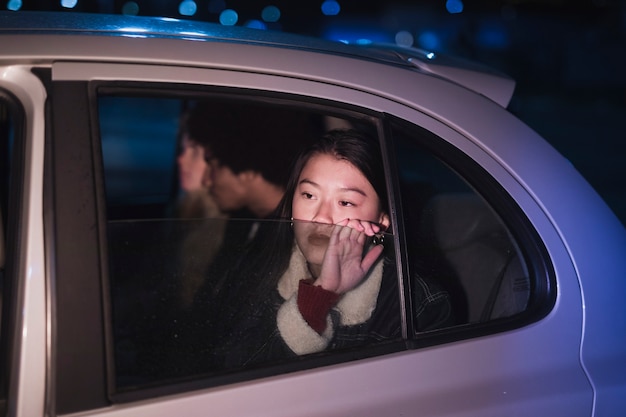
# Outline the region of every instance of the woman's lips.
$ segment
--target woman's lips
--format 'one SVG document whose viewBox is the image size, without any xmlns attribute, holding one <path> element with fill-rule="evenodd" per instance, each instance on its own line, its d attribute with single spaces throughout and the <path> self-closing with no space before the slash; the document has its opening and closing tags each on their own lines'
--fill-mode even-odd
<svg viewBox="0 0 626 417">
<path fill-rule="evenodd" d="M 330 237 L 328 235 L 317 233 L 313 233 L 309 235 L 307 239 L 310 244 L 316 246 L 327 246 L 329 242 Z"/>
</svg>

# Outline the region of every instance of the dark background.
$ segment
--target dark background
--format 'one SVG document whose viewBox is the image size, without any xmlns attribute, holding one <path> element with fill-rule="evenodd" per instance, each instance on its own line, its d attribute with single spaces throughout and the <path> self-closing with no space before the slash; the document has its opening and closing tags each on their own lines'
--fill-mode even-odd
<svg viewBox="0 0 626 417">
<path fill-rule="evenodd" d="M 622 221 L 626 225 L 626 140 L 623 125 L 626 114 L 626 3 L 618 0 L 437 0 L 419 1 L 397 0 L 378 1 L 366 0 L 337 0 L 341 11 L 332 17 L 322 14 L 322 0 L 195 0 L 196 12 L 192 15 L 180 14 L 182 0 L 49 0 L 45 1 L 9 0 L 2 7 L 14 10 L 50 10 L 75 12 L 149 15 L 218 22 L 223 9 L 236 10 L 238 17 L 236 25 L 264 24 L 270 29 L 335 39 L 395 42 L 397 35 L 414 46 L 441 53 L 447 53 L 485 63 L 508 74 L 517 80 L 516 96 L 509 107 L 511 111 L 542 135 L 572 163 L 601 195 Z M 271 4 L 281 11 L 277 22 L 263 22 L 261 11 Z"/>
</svg>

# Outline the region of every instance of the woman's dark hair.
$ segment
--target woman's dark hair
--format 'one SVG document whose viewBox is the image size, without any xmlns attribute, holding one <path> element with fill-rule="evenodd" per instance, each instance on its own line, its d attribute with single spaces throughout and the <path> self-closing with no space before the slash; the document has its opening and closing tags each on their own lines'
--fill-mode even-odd
<svg viewBox="0 0 626 417">
<path fill-rule="evenodd" d="M 291 205 L 300 175 L 305 166 L 313 156 L 323 154 L 335 156 L 338 160 L 345 160 L 354 166 L 363 174 L 373 187 L 379 199 L 382 212 L 389 213 L 387 199 L 384 171 L 380 148 L 377 141 L 361 132 L 353 129 L 336 129 L 328 132 L 310 147 L 302 152 L 292 166 L 291 173 L 287 183 L 285 195 L 277 209 L 277 217 L 282 218 L 292 218 L 292 209 Z"/>
<path fill-rule="evenodd" d="M 372 185 L 378 196 L 382 212 L 389 213 L 383 163 L 379 144 L 375 139 L 359 131 L 350 129 L 336 129 L 328 132 L 312 145 L 301 153 L 292 165 L 291 172 L 284 195 L 268 223 L 268 227 L 263 229 L 268 233 L 259 233 L 257 248 L 254 255 L 256 261 L 248 263 L 251 269 L 249 272 L 254 275 L 259 271 L 258 284 L 262 286 L 276 287 L 277 282 L 288 267 L 294 240 L 292 224 L 292 202 L 301 172 L 312 157 L 323 154 L 332 155 L 341 160 L 345 160 L 355 166 L 366 178 Z"/>
<path fill-rule="evenodd" d="M 207 100 L 198 103 L 191 108 L 183 120 L 183 128 L 193 140 L 203 146 L 224 165 L 229 167 L 235 174 L 248 170 L 258 172 L 269 182 L 284 187 L 289 175 L 289 163 L 277 163 L 277 161 L 291 161 L 296 157 L 303 147 L 312 144 L 320 133 L 316 133 L 319 116 L 296 108 L 273 106 L 265 103 Z"/>
</svg>

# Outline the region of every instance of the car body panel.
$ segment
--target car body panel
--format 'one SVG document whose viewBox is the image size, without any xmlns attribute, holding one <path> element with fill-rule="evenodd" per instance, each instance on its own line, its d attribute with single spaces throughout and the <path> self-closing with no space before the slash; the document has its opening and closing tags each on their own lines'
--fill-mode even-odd
<svg viewBox="0 0 626 417">
<path fill-rule="evenodd" d="M 42 84 L 30 71 L 29 67 L 14 66 L 0 68 L 0 87 L 10 91 L 20 102 L 23 107 L 26 119 L 25 133 L 26 141 L 24 184 L 23 218 L 24 226 L 21 237 L 23 250 L 18 269 L 24 274 L 19 279 L 22 298 L 16 302 L 20 312 L 16 341 L 13 347 L 15 368 L 10 382 L 9 395 L 15 408 L 11 411 L 19 416 L 42 415 L 46 393 L 49 359 L 49 313 L 46 293 L 48 285 L 43 232 L 43 172 L 45 123 L 44 118 L 44 108 L 46 93 Z"/>
<path fill-rule="evenodd" d="M 79 15 L 70 24 L 65 20 L 38 13 L 30 13 L 27 19 L 5 13 L 0 15 L 0 30 L 9 33 L 56 35 L 78 33 L 89 34 L 109 37 L 170 38 L 198 41 L 225 42 L 231 44 L 245 44 L 259 46 L 268 45 L 279 46 L 293 50 L 321 51 L 325 54 L 353 56 L 405 67 L 413 66 L 431 74 L 452 80 L 492 99 L 504 107 L 509 103 L 515 86 L 514 80 L 510 77 L 485 66 L 413 48 L 400 48 L 387 45 L 381 48 L 350 48 L 339 42 L 329 42 L 316 38 L 278 32 L 262 32 L 239 27 L 230 27 L 182 20 L 117 16 L 113 18 L 105 15 Z M 67 49 L 60 49 L 63 55 Z"/>
</svg>

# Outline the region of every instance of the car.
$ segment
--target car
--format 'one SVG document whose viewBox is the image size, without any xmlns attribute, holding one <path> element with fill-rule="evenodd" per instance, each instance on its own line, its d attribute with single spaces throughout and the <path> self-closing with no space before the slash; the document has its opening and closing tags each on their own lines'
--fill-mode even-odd
<svg viewBox="0 0 626 417">
<path fill-rule="evenodd" d="M 68 13 L 2 12 L 0 16 L 0 245 L 1 321 L 0 414 L 10 416 L 78 415 L 83 416 L 382 416 L 622 416 L 626 410 L 626 285 L 626 230 L 594 189 L 565 158 L 507 109 L 516 88 L 512 78 L 484 66 L 418 49 L 380 44 L 358 45 L 277 32 L 163 18 Z M 383 158 L 391 227 L 384 237 L 384 249 L 397 276 L 394 298 L 399 308 L 387 312 L 402 325 L 398 337 L 254 363 L 201 365 L 205 350 L 189 340 L 212 340 L 218 347 L 223 339 L 191 320 L 178 296 L 182 282 L 189 282 L 192 305 L 201 291 L 212 242 L 221 243 L 237 225 L 278 227 L 282 220 L 250 215 L 176 217 L 174 208 L 181 191 L 177 169 L 183 114 L 206 102 L 219 114 L 207 126 L 226 132 L 242 132 L 257 142 L 240 145 L 235 133 L 218 143 L 241 155 L 287 169 L 293 161 L 289 147 L 304 148 L 310 137 L 337 128 L 356 129 L 376 137 Z M 435 280 L 446 291 L 455 323 L 423 329 L 418 322 L 416 271 Z M 226 271 L 235 267 L 237 251 L 216 258 Z"/>
</svg>

